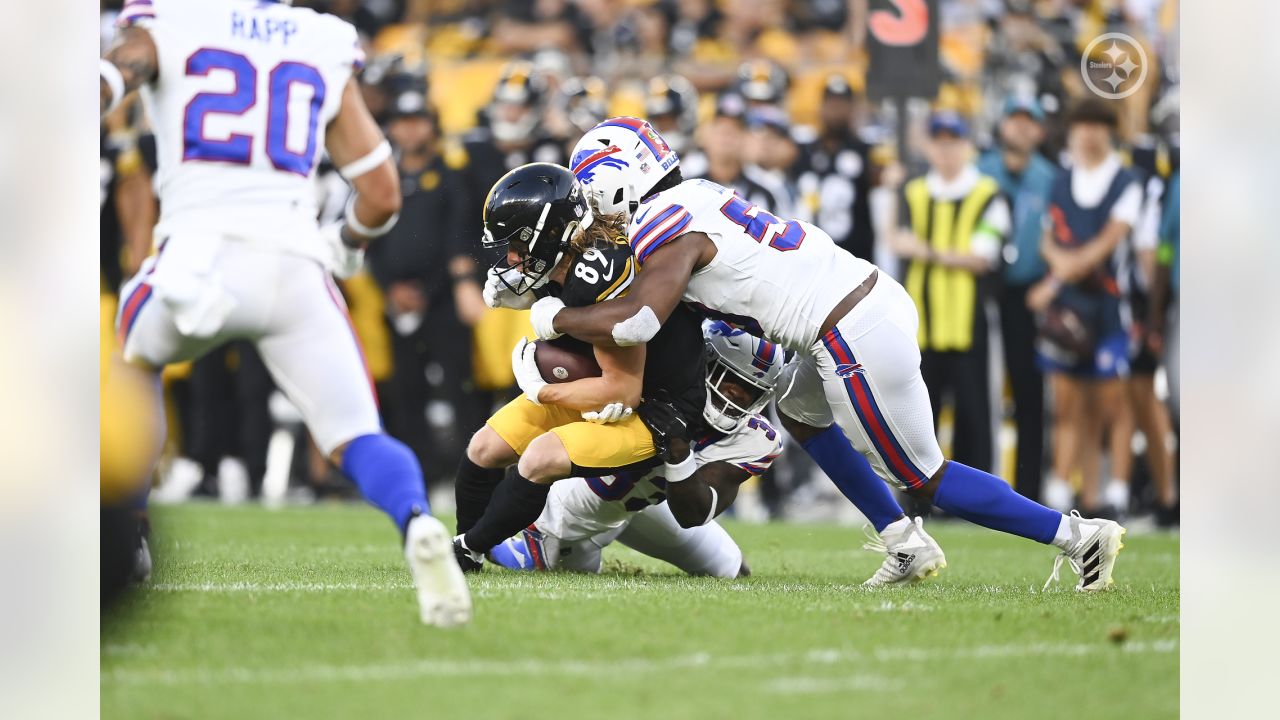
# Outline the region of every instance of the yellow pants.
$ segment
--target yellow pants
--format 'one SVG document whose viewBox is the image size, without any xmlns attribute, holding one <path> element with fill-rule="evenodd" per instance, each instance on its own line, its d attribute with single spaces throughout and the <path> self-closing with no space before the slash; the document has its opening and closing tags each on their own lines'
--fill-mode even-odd
<svg viewBox="0 0 1280 720">
<path fill-rule="evenodd" d="M 523 454 L 534 439 L 547 432 L 554 432 L 564 445 L 575 468 L 606 470 L 619 468 L 655 458 L 656 452 L 651 433 L 635 414 L 617 423 L 597 424 L 582 420 L 580 412 L 555 405 L 536 405 L 521 395 L 496 412 L 486 423 L 519 454 Z"/>
</svg>

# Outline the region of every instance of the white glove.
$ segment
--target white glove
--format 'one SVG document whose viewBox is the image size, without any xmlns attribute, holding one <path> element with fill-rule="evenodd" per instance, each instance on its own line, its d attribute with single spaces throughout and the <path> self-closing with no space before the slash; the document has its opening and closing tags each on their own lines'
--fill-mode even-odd
<svg viewBox="0 0 1280 720">
<path fill-rule="evenodd" d="M 482 293 L 485 304 L 491 308 L 505 308 L 519 310 L 528 309 L 537 298 L 532 292 L 517 294 L 510 289 L 504 279 L 514 285 L 523 280 L 523 276 L 516 270 L 511 268 L 501 271 L 491 268 L 487 272 L 486 280 Z"/>
<path fill-rule="evenodd" d="M 620 402 L 617 402 L 606 405 L 598 411 L 588 411 L 581 414 L 584 420 L 594 423 L 603 424 L 618 422 L 626 419 L 634 413 L 633 409 Z"/>
<path fill-rule="evenodd" d="M 512 354 L 512 367 L 517 383 L 528 399 L 535 404 L 541 405 L 538 396 L 539 392 L 547 383 L 542 377 L 536 363 L 535 356 L 536 345 L 526 338 L 522 338 L 514 347 Z"/>
<path fill-rule="evenodd" d="M 329 224 L 322 228 L 320 232 L 328 251 L 329 260 L 328 265 L 333 274 L 342 279 L 350 278 L 362 268 L 365 253 L 363 249 L 353 249 L 343 242 L 341 236 L 342 222 Z"/>
<path fill-rule="evenodd" d="M 560 337 L 562 333 L 556 332 L 554 328 L 554 318 L 559 311 L 565 307 L 564 303 L 558 298 L 552 297 L 545 297 L 534 303 L 531 308 L 530 320 L 538 340 L 548 340 Z"/>
</svg>

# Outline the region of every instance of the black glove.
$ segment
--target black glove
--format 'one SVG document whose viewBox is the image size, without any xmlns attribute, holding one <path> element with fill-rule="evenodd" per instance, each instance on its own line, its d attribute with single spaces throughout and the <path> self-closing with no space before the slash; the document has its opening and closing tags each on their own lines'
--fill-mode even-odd
<svg viewBox="0 0 1280 720">
<path fill-rule="evenodd" d="M 687 446 L 690 432 L 688 422 L 665 393 L 654 398 L 644 399 L 636 410 L 637 414 L 650 431 L 659 454 L 666 460 L 670 460 L 667 456 L 672 449 L 673 444 L 677 446 Z"/>
</svg>

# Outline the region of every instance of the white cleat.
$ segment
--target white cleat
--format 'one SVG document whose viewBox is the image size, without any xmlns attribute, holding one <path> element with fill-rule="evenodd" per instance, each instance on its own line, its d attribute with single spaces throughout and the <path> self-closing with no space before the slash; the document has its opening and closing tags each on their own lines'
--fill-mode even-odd
<svg viewBox="0 0 1280 720">
<path fill-rule="evenodd" d="M 1127 530 L 1114 521 L 1102 519 L 1084 519 L 1074 509 L 1068 517 L 1071 531 L 1070 549 L 1062 551 L 1055 559 L 1053 571 L 1042 589 L 1047 590 L 1050 584 L 1058 580 L 1061 564 L 1065 560 L 1080 577 L 1075 589 L 1079 591 L 1092 592 L 1106 590 L 1114 583 L 1112 575 L 1117 556 L 1123 546 L 1122 537 Z"/>
<path fill-rule="evenodd" d="M 885 561 L 872 577 L 864 582 L 863 586 L 872 588 L 908 584 L 939 573 L 946 565 L 945 555 L 939 545 L 924 531 L 921 517 L 912 519 L 904 518 L 886 527 L 884 532 L 878 536 L 868 530 L 868 542 L 864 543 L 863 549 L 886 553 Z"/>
<path fill-rule="evenodd" d="M 420 609 L 420 618 L 424 624 L 442 627 L 455 627 L 469 622 L 472 611 L 471 597 L 467 584 L 454 556 L 451 536 L 440 521 L 429 515 L 419 515 L 411 520 L 406 531 L 405 554 L 416 588 Z"/>
</svg>

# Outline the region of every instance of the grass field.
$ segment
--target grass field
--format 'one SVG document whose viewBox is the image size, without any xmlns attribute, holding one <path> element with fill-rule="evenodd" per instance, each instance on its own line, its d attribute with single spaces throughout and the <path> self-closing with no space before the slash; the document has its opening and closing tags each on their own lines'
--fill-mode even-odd
<svg viewBox="0 0 1280 720">
<path fill-rule="evenodd" d="M 1064 567 L 1064 584 L 1041 594 L 1055 550 L 959 524 L 932 523 L 930 530 L 948 553 L 949 566 L 939 578 L 908 588 L 869 592 L 857 586 L 880 563 L 877 556 L 861 550 L 858 530 L 824 525 L 727 525 L 744 550 L 756 574 L 740 581 L 689 578 L 620 546 L 609 549 L 602 576 L 487 571 L 472 581 L 476 620 L 466 629 L 446 631 L 419 626 L 407 572 L 384 516 L 364 507 L 335 505 L 281 510 L 190 505 L 155 510 L 157 566 L 152 586 L 133 595 L 103 631 L 101 700 L 103 718 L 386 718 L 499 719 L 856 718 L 1161 718 L 1178 716 L 1179 540 L 1167 535 L 1128 536 L 1113 593 L 1084 596 L 1070 591 L 1076 577 Z"/>
</svg>

